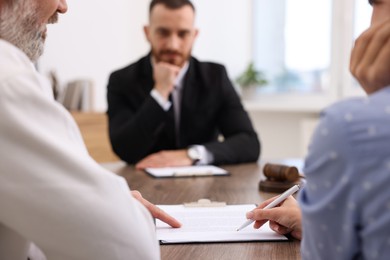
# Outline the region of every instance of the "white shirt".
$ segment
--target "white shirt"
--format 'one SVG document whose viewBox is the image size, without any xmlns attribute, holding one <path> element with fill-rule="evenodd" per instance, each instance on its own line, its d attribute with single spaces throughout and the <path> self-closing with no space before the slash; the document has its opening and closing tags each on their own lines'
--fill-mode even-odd
<svg viewBox="0 0 390 260">
<path fill-rule="evenodd" d="M 187 62 L 181 69 L 175 80 L 175 87 L 171 94 L 172 94 L 172 100 L 174 104 L 174 113 L 176 133 L 179 133 L 180 117 L 180 110 L 182 98 L 182 93 L 184 81 L 184 78 L 189 68 L 189 62 Z M 197 151 L 200 156 L 200 160 L 196 163 L 199 165 L 211 164 L 213 161 L 213 155 L 206 149 L 204 145 L 192 145 Z M 172 104 L 169 100 L 165 100 L 162 96 L 156 89 L 152 89 L 150 94 L 161 107 L 164 111 L 168 111 Z M 153 65 L 153 61 L 151 61 L 152 67 Z M 175 137 L 178 138 L 178 136 Z"/>
<path fill-rule="evenodd" d="M 0 40 L 0 202 L 0 259 L 26 260 L 30 241 L 34 242 L 43 252 L 49 260 L 108 259 L 159 259 L 159 249 L 152 219 L 148 211 L 132 197 L 124 179 L 109 172 L 97 164 L 88 154 L 77 127 L 70 114 L 58 103 L 54 101 L 50 86 L 43 77 L 38 74 L 24 53 L 7 42 Z"/>
</svg>

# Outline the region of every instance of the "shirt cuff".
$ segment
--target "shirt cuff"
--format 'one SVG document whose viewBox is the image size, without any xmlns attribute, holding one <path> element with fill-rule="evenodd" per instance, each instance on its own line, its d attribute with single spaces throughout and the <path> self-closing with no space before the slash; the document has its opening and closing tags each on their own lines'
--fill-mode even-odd
<svg viewBox="0 0 390 260">
<path fill-rule="evenodd" d="M 196 165 L 206 165 L 211 164 L 214 160 L 214 158 L 211 152 L 206 149 L 205 146 L 201 145 L 194 145 L 190 147 L 192 147 L 195 148 L 198 152 L 200 156 L 199 162 L 198 160 L 196 163 Z"/>
<path fill-rule="evenodd" d="M 164 99 L 158 91 L 154 89 L 151 90 L 150 94 L 155 100 L 162 108 L 164 111 L 168 111 L 170 108 L 172 104 L 171 103 L 168 99 L 168 101 Z"/>
</svg>

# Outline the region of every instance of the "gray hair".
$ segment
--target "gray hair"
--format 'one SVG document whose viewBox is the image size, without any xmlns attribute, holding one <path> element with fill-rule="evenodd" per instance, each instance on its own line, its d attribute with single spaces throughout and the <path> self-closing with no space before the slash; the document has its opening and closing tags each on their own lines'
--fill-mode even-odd
<svg viewBox="0 0 390 260">
<path fill-rule="evenodd" d="M 32 61 L 36 61 L 43 53 L 43 42 L 42 35 L 38 33 L 39 29 L 37 23 L 37 16 L 36 12 L 37 8 L 37 4 L 33 1 L 29 0 L 2 0 L 4 1 L 0 13 L 0 38 L 9 42 L 17 47 L 25 53 Z"/>
</svg>

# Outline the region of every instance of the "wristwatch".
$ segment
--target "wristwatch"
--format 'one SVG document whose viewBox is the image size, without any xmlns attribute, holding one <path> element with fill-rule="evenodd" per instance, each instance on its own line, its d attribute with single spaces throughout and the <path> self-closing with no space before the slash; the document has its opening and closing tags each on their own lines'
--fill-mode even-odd
<svg viewBox="0 0 390 260">
<path fill-rule="evenodd" d="M 199 160 L 200 162 L 201 156 L 201 154 L 199 150 L 195 147 L 189 147 L 187 150 L 187 155 L 192 161 L 192 165 L 195 165 Z"/>
</svg>

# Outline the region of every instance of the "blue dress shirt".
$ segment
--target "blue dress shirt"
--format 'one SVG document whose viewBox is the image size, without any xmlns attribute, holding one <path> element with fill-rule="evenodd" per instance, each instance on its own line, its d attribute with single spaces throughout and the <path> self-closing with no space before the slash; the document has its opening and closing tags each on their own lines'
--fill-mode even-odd
<svg viewBox="0 0 390 260">
<path fill-rule="evenodd" d="M 303 259 L 390 259 L 390 86 L 367 97 L 351 99 L 337 103 L 327 109 L 322 113 L 320 122 L 313 136 L 308 155 L 305 161 L 304 173 L 307 179 L 307 184 L 299 194 L 299 200 L 302 211 L 303 237 L 301 247 Z"/>
</svg>

